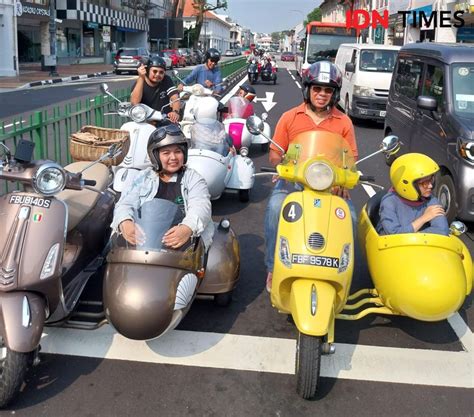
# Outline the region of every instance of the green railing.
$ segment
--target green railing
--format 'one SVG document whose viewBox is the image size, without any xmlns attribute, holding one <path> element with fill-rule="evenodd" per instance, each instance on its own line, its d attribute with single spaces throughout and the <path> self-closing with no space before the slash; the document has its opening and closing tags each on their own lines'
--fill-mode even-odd
<svg viewBox="0 0 474 417">
<path fill-rule="evenodd" d="M 233 74 L 237 72 L 246 66 L 246 57 L 241 57 L 239 58 L 219 63 L 219 67 L 221 71 L 222 78 L 228 77 Z M 183 78 L 188 75 L 191 71 L 191 69 L 179 69 L 180 78 Z M 177 81 L 173 76 L 175 82 Z"/>
<path fill-rule="evenodd" d="M 92 98 L 89 97 L 75 103 L 71 103 L 61 107 L 57 106 L 34 112 L 27 116 L 19 116 L 7 121 L 0 121 L 0 142 L 5 144 L 14 153 L 19 139 L 28 139 L 35 143 L 34 159 L 48 159 L 56 161 L 64 166 L 72 161 L 68 147 L 70 135 L 78 131 L 85 125 L 93 125 L 101 127 L 118 128 L 128 120 L 117 115 L 105 115 L 105 113 L 114 112 L 117 107 L 116 101 L 107 96 L 99 95 Z M 220 64 L 223 77 L 227 77 L 241 70 L 246 65 L 245 57 Z M 112 92 L 120 101 L 129 101 L 130 88 Z M 14 188 L 16 184 L 8 184 L 3 180 L 0 189 L 0 195 Z M 184 72 L 180 71 L 180 76 L 185 76 Z"/>
</svg>

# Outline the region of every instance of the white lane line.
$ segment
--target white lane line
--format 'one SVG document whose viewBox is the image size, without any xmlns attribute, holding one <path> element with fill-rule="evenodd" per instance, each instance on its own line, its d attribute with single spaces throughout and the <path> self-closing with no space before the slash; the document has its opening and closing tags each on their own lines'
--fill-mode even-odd
<svg viewBox="0 0 474 417">
<path fill-rule="evenodd" d="M 447 319 L 460 341 L 464 348 L 468 352 L 472 352 L 473 348 L 473 333 L 470 329 L 467 324 L 458 313 L 456 313 Z"/>
<path fill-rule="evenodd" d="M 224 104 L 233 96 L 234 96 L 237 91 L 242 84 L 247 80 L 247 75 L 245 75 L 242 80 L 237 83 L 220 101 Z"/>
<path fill-rule="evenodd" d="M 299 82 L 295 80 L 295 82 L 299 89 L 301 89 L 302 88 Z"/>
<path fill-rule="evenodd" d="M 296 346 L 295 340 L 263 337 L 184 331 L 173 331 L 159 339 L 147 342 L 129 340 L 116 333 L 110 325 L 93 331 L 52 328 L 47 328 L 41 343 L 43 352 L 47 353 L 163 364 L 204 367 L 285 374 L 294 374 L 294 365 Z M 473 388 L 473 356 L 465 352 L 436 351 L 421 349 L 409 349 L 343 344 L 336 344 L 336 354 L 322 357 L 321 376 L 345 379 L 467 388 Z"/>
</svg>

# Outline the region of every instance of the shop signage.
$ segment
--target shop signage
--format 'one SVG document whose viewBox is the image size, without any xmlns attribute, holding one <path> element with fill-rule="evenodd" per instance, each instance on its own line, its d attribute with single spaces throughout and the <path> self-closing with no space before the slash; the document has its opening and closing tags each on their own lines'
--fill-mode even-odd
<svg viewBox="0 0 474 417">
<path fill-rule="evenodd" d="M 24 5 L 19 1 L 15 2 L 15 14 L 18 18 L 24 14 L 43 16 L 50 16 L 50 12 L 49 9 L 37 7 L 36 6 Z"/>
<path fill-rule="evenodd" d="M 87 22 L 86 25 L 87 28 L 90 29 L 97 29 L 99 28 L 99 24 L 94 22 Z"/>
<path fill-rule="evenodd" d="M 111 40 L 111 27 L 109 26 L 103 26 L 102 29 L 102 34 L 103 42 L 110 42 Z"/>
</svg>

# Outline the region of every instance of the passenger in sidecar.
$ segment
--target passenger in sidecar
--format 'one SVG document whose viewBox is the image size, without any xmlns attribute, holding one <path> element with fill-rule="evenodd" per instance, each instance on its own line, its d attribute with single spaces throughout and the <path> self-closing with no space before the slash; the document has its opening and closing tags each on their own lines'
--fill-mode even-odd
<svg viewBox="0 0 474 417">
<path fill-rule="evenodd" d="M 432 195 L 436 173 L 440 170 L 437 163 L 427 156 L 419 153 L 409 153 L 401 156 L 395 160 L 390 169 L 390 176 L 392 188 L 382 199 L 380 206 L 380 219 L 376 227 L 378 233 L 382 235 L 402 233 L 412 233 L 420 231 L 424 233 L 432 233 L 446 235 L 450 234 L 445 212 L 437 198 Z"/>
</svg>

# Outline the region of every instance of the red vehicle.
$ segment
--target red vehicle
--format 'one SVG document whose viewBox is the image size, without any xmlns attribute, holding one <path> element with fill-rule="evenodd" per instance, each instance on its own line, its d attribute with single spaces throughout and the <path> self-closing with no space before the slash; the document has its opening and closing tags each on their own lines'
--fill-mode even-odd
<svg viewBox="0 0 474 417">
<path fill-rule="evenodd" d="M 173 67 L 178 67 L 180 66 L 185 67 L 186 65 L 186 58 L 177 51 L 178 50 L 172 49 L 166 49 L 168 50 L 163 50 L 163 52 L 167 53 L 172 60 Z"/>
<path fill-rule="evenodd" d="M 282 52 L 281 57 L 280 56 L 281 61 L 295 61 L 295 55 L 291 52 Z"/>
<path fill-rule="evenodd" d="M 304 51 L 303 55 L 297 54 L 294 60 L 297 73 L 301 78 L 304 69 L 316 61 L 327 60 L 334 62 L 338 48 L 343 43 L 356 43 L 356 29 L 346 28 L 345 23 L 320 22 L 314 21 L 308 23 L 306 27 L 306 33 L 304 41 Z"/>
</svg>

